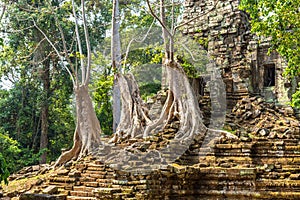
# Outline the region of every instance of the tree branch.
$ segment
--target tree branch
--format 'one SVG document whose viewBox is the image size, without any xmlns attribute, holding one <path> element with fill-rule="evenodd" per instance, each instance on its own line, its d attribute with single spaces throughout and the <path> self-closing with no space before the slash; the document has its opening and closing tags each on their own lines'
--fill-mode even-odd
<svg viewBox="0 0 300 200">
<path fill-rule="evenodd" d="M 30 57 L 30 56 L 34 54 L 34 53 L 38 48 L 45 39 L 46 41 L 46 38 L 42 38 L 44 39 L 40 40 L 36 46 L 30 54 L 26 56 L 22 57 L 21 58 L 21 59 L 25 59 Z"/>
<path fill-rule="evenodd" d="M 166 4 L 162 6 L 165 8 L 173 7 L 174 4 L 174 6 L 178 6 L 182 5 L 181 1 L 179 4 L 179 2 L 175 3 L 175 1 L 173 5 L 173 3 L 169 4 Z M 161 6 L 155 3 L 153 3 L 155 6 L 159 7 Z"/>
<path fill-rule="evenodd" d="M 26 30 L 28 30 L 34 28 L 34 26 L 30 26 L 22 29 L 16 30 L 6 31 L 8 30 L 0 30 L 0 32 L 5 33 L 17 33 L 22 32 Z"/>
<path fill-rule="evenodd" d="M 74 73 L 76 78 L 77 76 L 78 78 L 77 69 L 75 69 L 71 61 L 68 53 L 69 51 L 67 50 L 67 46 L 64 34 L 61 26 L 59 22 L 58 21 L 57 17 L 55 15 L 55 19 L 57 23 L 57 27 L 58 26 L 62 41 L 63 45 L 64 53 L 67 60 L 70 66 L 71 70 L 73 73 L 73 75 Z M 76 84 L 78 80 L 77 79 L 77 77 L 76 79 Z"/>
<path fill-rule="evenodd" d="M 61 62 L 63 67 L 66 69 L 72 80 L 73 85 L 75 86 L 75 81 L 73 76 L 71 72 L 67 66 L 65 65 L 63 57 L 61 55 L 58 50 L 53 43 L 45 33 L 44 31 L 39 28 L 34 20 L 33 21 L 34 27 L 39 31 L 40 31 L 45 38 L 52 47 L 60 59 Z"/>
<path fill-rule="evenodd" d="M 84 84 L 87 85 L 89 81 L 90 77 L 90 73 L 91 59 L 91 48 L 90 43 L 88 30 L 85 14 L 85 9 L 84 0 L 81 0 L 83 22 L 84 32 L 86 42 L 87 54 L 87 60 L 86 75 Z"/>
<path fill-rule="evenodd" d="M 56 14 L 55 11 L 51 5 L 51 1 L 47 0 L 48 5 L 51 9 L 51 11 L 54 16 L 55 22 L 58 27 L 61 37 L 62 42 L 63 44 L 63 48 L 65 56 L 66 59 L 69 64 L 71 71 L 75 76 L 76 77 L 78 77 L 77 70 L 76 68 L 75 70 L 73 63 L 72 63 L 68 53 L 69 52 L 67 48 L 66 40 L 65 39 L 65 35 L 61 26 L 61 24 L 60 24 Z M 75 84 L 77 84 L 78 78 L 75 79 Z"/>
<path fill-rule="evenodd" d="M 154 19 L 148 30 L 145 35 L 141 40 L 137 40 L 137 38 L 135 38 L 131 39 L 131 40 L 128 45 L 126 49 L 126 52 L 124 60 L 124 69 L 126 64 L 126 63 L 128 56 L 131 44 L 133 43 L 131 42 L 135 42 L 133 41 L 140 43 L 144 41 L 148 36 L 150 32 L 150 29 L 151 31 L 153 24 L 154 26 L 155 19 Z"/>
<path fill-rule="evenodd" d="M 84 65 L 84 61 L 82 57 L 83 55 L 82 47 L 80 37 L 78 25 L 78 19 L 76 13 L 75 7 L 75 3 L 74 0 L 72 0 L 72 5 L 73 15 L 75 19 L 75 29 L 77 41 L 78 46 L 79 50 L 80 58 L 80 62 L 82 74 L 81 73 L 82 78 L 81 80 L 83 84 L 85 81 L 85 74 L 86 74 Z"/>
<path fill-rule="evenodd" d="M 37 61 L 29 61 L 30 64 L 37 65 L 41 63 L 43 63 L 52 55 L 53 51 L 52 51 L 46 56 L 45 57 L 45 58 L 41 60 Z"/>
<path fill-rule="evenodd" d="M 196 62 L 200 60 L 201 59 L 196 59 L 193 54 L 190 50 L 185 44 L 181 44 L 181 45 L 190 55 L 193 61 L 197 61 Z"/>
<path fill-rule="evenodd" d="M 170 31 L 169 31 L 165 25 L 160 19 L 154 12 L 150 4 L 149 0 L 146 0 L 149 10 L 151 14 L 159 23 L 162 27 L 167 33 L 172 40 L 173 42 L 173 36 Z"/>
<path fill-rule="evenodd" d="M 167 54 L 168 59 L 169 57 L 170 49 L 168 37 L 168 34 L 165 28 L 162 28 L 163 36 L 164 43 L 166 52 Z M 162 25 L 163 23 L 165 27 L 166 25 L 166 17 L 164 5 L 164 0 L 160 0 L 160 19 L 162 23 Z"/>
</svg>

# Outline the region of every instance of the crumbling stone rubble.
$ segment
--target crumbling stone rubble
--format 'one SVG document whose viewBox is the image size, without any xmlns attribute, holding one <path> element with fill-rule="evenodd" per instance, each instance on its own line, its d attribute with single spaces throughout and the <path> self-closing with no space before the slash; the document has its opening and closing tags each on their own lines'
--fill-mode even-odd
<svg viewBox="0 0 300 200">
<path fill-rule="evenodd" d="M 233 108 L 231 113 L 227 115 L 227 126 L 224 128 L 237 133 L 236 134 L 246 140 L 248 140 L 245 137 L 251 138 L 256 137 L 261 137 L 273 139 L 300 139 L 300 123 L 298 119 L 294 116 L 294 110 L 289 106 L 281 106 L 266 102 L 263 98 L 256 96 L 249 98 L 245 98 L 238 102 L 234 108 Z"/>
</svg>

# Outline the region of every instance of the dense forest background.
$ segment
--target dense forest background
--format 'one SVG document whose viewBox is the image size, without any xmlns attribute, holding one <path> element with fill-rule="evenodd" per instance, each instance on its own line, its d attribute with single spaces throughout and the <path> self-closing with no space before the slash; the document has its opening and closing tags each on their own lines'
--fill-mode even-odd
<svg viewBox="0 0 300 200">
<path fill-rule="evenodd" d="M 63 49 L 65 44 L 70 52 L 68 56 L 71 62 L 77 63 L 81 57 L 86 57 L 87 51 L 80 55 L 75 40 L 75 29 L 72 1 L 2 1 L 2 6 L 0 43 L 1 47 L 0 57 L 1 67 L 0 74 L 1 78 L 0 91 L 0 107 L 2 111 L 0 115 L 0 151 L 3 173 L 8 174 L 4 168 L 5 164 L 10 173 L 15 172 L 25 166 L 55 161 L 63 149 L 70 149 L 75 128 L 75 106 L 72 81 L 59 57 L 45 38 L 33 25 L 37 25 L 58 48 Z M 110 60 L 110 35 L 112 12 L 112 1 L 90 1 L 86 3 L 87 22 L 90 38 L 91 48 L 93 52 L 92 59 L 92 79 L 90 83 L 90 90 L 97 116 L 101 124 L 101 129 L 105 135 L 111 135 L 113 131 L 112 126 L 113 117 L 112 108 L 112 91 L 114 72 Z M 153 17 L 149 15 L 145 3 L 141 1 L 132 1 L 131 4 L 120 2 L 120 17 L 122 21 L 121 27 L 123 47 L 122 52 L 126 57 L 126 61 L 121 62 L 124 70 L 134 73 L 139 83 L 141 93 L 144 99 L 156 93 L 160 88 L 161 69 L 155 65 L 162 62 L 161 43 L 154 44 L 131 45 L 131 50 L 127 53 L 127 48 L 133 37 L 137 40 L 144 36 L 149 27 L 158 28 L 158 25 L 154 23 Z M 80 16 L 80 1 L 76 2 L 76 11 Z M 81 23 L 78 31 L 81 36 L 85 33 Z M 139 67 L 147 63 L 151 65 L 143 68 Z M 62 36 L 67 43 L 62 42 Z M 148 77 L 150 71 L 153 77 Z M 83 41 L 83 46 L 87 45 Z"/>
<path fill-rule="evenodd" d="M 74 6 L 71 1 L 18 0 L 20 1 L 1 1 L 0 75 L 1 79 L 0 94 L 0 181 L 12 173 L 28 165 L 48 163 L 57 159 L 63 149 L 69 149 L 72 145 L 72 139 L 75 128 L 75 111 L 72 81 L 60 58 L 47 41 L 43 33 L 61 50 L 67 48 L 70 53 L 68 57 L 72 63 L 79 62 L 80 58 L 88 54 L 83 51 L 81 55 L 76 44 L 75 24 L 72 15 Z M 161 67 L 152 67 L 162 62 L 163 52 L 162 42 L 132 46 L 129 52 L 127 48 L 135 34 L 139 32 L 139 41 L 151 26 L 158 29 L 159 25 L 150 14 L 144 1 L 135 0 L 131 1 L 120 1 L 120 30 L 122 37 L 122 64 L 123 70 L 133 72 L 139 84 L 141 95 L 144 99 L 156 93 L 161 88 Z M 92 55 L 92 64 L 90 90 L 97 116 L 101 124 L 102 131 L 106 135 L 111 135 L 113 131 L 112 92 L 114 70 L 109 59 L 112 11 L 112 2 L 107 0 L 94 0 L 86 2 L 87 23 L 90 36 Z M 285 75 L 291 77 L 300 75 L 299 21 L 300 17 L 298 6 L 300 1 L 278 1 L 274 4 L 267 1 L 261 1 L 243 0 L 240 8 L 245 10 L 251 15 L 253 31 L 261 36 L 272 36 L 273 48 L 287 59 L 289 66 Z M 198 77 L 197 71 L 188 60 L 182 59 L 182 65 L 189 77 Z M 300 90 L 293 95 L 293 106 L 300 107 Z M 175 13 L 182 17 L 183 5 L 179 0 Z M 83 25 L 79 23 L 79 34 L 84 35 Z M 75 5 L 75 11 L 79 13 L 80 7 Z M 140 67 L 145 64 L 152 64 L 148 67 Z M 80 5 L 80 1 L 75 1 L 76 5 Z M 83 46 L 87 45 L 84 41 Z"/>
</svg>

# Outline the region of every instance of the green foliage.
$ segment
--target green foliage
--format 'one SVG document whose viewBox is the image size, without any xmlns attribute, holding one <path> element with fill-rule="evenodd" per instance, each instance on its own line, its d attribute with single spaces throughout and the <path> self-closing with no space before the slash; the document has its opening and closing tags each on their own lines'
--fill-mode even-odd
<svg viewBox="0 0 300 200">
<path fill-rule="evenodd" d="M 7 132 L 5 132 L 1 127 L 0 130 L 0 150 L 3 161 L 5 158 L 5 162 L 2 162 L 3 168 L 7 169 L 7 172 L 14 172 L 22 168 L 22 167 L 38 163 L 40 155 L 45 151 L 48 149 L 45 149 L 38 151 L 40 152 L 35 153 L 33 149 L 20 147 L 20 143 L 10 137 L 9 136 Z"/>
<path fill-rule="evenodd" d="M 1 151 L 0 157 L 3 161 L 2 162 L 3 168 L 3 172 L 5 171 L 4 168 L 9 171 L 12 172 L 15 170 L 16 170 L 17 166 L 16 160 L 20 159 L 19 158 L 19 153 L 22 151 L 19 149 L 19 145 L 17 141 L 9 137 L 8 134 L 3 131 L 3 129 L 0 129 L 0 153 Z M 7 162 L 10 165 L 6 165 Z M 5 161 L 4 159 L 5 157 Z"/>
<path fill-rule="evenodd" d="M 150 63 L 161 64 L 162 62 L 162 60 L 164 56 L 164 54 L 162 50 L 162 47 L 154 47 L 156 48 L 148 49 L 146 52 L 146 54 L 150 55 L 151 57 Z"/>
<path fill-rule="evenodd" d="M 208 38 L 203 37 L 199 37 L 198 42 L 200 45 L 204 47 L 204 49 L 207 49 L 208 47 Z"/>
<path fill-rule="evenodd" d="M 142 85 L 139 87 L 142 99 L 146 100 L 147 98 L 152 96 L 156 94 L 157 94 L 157 93 L 161 88 L 161 84 L 160 82 L 154 83 L 156 82 L 152 82 Z"/>
<path fill-rule="evenodd" d="M 140 94 L 143 99 L 147 99 L 147 97 L 151 96 L 157 93 L 161 88 L 161 71 L 162 73 L 161 67 L 162 59 L 164 55 L 161 47 L 154 47 L 150 45 L 145 48 L 138 48 L 130 52 L 128 58 L 128 66 L 130 66 L 132 74 L 134 75 L 136 80 L 138 83 L 140 90 Z"/>
<path fill-rule="evenodd" d="M 71 98 L 73 90 L 69 75 L 63 69 L 56 54 L 44 37 L 37 29 L 33 27 L 33 21 L 49 38 L 55 45 L 59 52 L 63 52 L 62 38 L 58 23 L 66 41 L 66 47 L 69 51 L 69 55 L 78 55 L 78 51 L 74 35 L 74 23 L 70 17 L 72 13 L 71 1 L 29 1 L 21 0 L 16 2 L 11 1 L 9 4 L 5 1 L 7 6 L 3 22 L 0 24 L 1 30 L 7 30 L 4 41 L 1 37 L 0 44 L 0 78 L 12 80 L 12 89 L 0 91 L 0 126 L 4 131 L 12 140 L 17 142 L 16 146 L 19 150 L 18 156 L 13 159 L 9 156 L 3 155 L 9 165 L 9 171 L 14 171 L 19 169 L 24 166 L 38 163 L 39 157 L 44 151 L 48 152 L 48 161 L 55 160 L 61 153 L 61 148 L 70 148 L 75 127 L 73 102 Z M 86 1 L 86 14 L 90 36 L 90 42 L 93 49 L 97 47 L 104 37 L 105 33 L 107 27 L 102 25 L 111 20 L 111 10 L 106 8 L 110 6 L 111 2 L 106 0 L 100 1 L 93 1 Z M 39 149 L 39 143 L 41 132 L 41 109 L 45 104 L 49 105 L 48 130 L 48 136 L 49 144 L 47 149 Z M 45 77 L 44 72 L 49 71 L 50 87 L 48 92 L 43 90 Z M 78 64 L 78 57 L 86 55 L 85 50 L 82 55 L 70 57 L 71 61 Z M 44 62 L 50 63 L 48 70 L 44 70 Z M 81 23 L 78 31 L 83 35 L 83 28 Z M 78 12 L 78 17 L 81 17 L 79 7 L 75 7 Z M 83 39 L 82 44 L 84 50 L 86 45 Z M 80 1 L 74 1 L 79 5 Z"/>
<path fill-rule="evenodd" d="M 300 88 L 299 90 L 300 87 L 298 87 L 298 89 L 292 96 L 293 99 L 292 100 L 291 104 L 293 107 L 300 108 Z"/>
<path fill-rule="evenodd" d="M 114 73 L 110 64 L 110 60 L 107 59 L 101 52 L 97 52 L 97 56 L 93 55 L 92 58 L 92 78 L 90 86 L 92 93 L 92 97 L 97 117 L 100 122 L 103 133 L 107 135 L 111 135 L 112 133 L 113 116 L 112 107 L 112 99 L 113 77 L 113 73 Z"/>
<path fill-rule="evenodd" d="M 135 67 L 132 71 L 133 74 L 139 86 L 140 92 L 140 94 L 143 99 L 147 99 L 147 97 L 152 96 L 158 92 L 161 88 L 161 75 L 162 71 L 161 64 L 153 64 L 149 63 L 151 64 L 145 64 L 138 66 Z"/>
<path fill-rule="evenodd" d="M 137 6 L 143 2 L 141 1 L 140 0 L 138 4 L 131 3 L 128 7 L 127 5 L 123 10 L 125 16 L 126 14 L 126 18 L 124 18 L 124 20 L 121 25 L 121 29 L 127 29 L 131 27 L 138 28 L 140 28 L 149 27 L 153 20 L 153 17 L 150 15 L 149 14 L 146 7 L 144 6 Z M 121 8 L 123 7 L 122 5 Z"/>
<path fill-rule="evenodd" d="M 38 134 L 36 125 L 38 124 L 39 118 L 39 112 L 36 112 L 36 107 L 38 102 L 35 95 L 36 88 L 32 87 L 33 86 L 27 83 L 25 87 L 19 87 L 16 84 L 15 87 L 7 91 L 4 90 L 0 91 L 0 109 L 4 112 L 1 112 L 0 117 L 0 151 L 8 164 L 7 168 L 11 173 L 25 166 L 38 163 L 39 157 L 44 150 L 39 151 L 37 142 Z M 17 98 L 21 101 L 16 101 Z M 31 98 L 29 94 L 32 94 Z"/>
<path fill-rule="evenodd" d="M 1 184 L 3 180 L 5 184 L 8 184 L 8 180 L 7 179 L 9 175 L 9 170 L 8 172 L 7 164 L 4 158 L 0 152 L 0 184 Z"/>
<path fill-rule="evenodd" d="M 148 47 L 135 48 L 129 52 L 128 57 L 125 64 L 127 72 L 129 70 L 134 70 L 135 68 L 145 64 L 152 64 L 150 63 L 156 64 L 160 64 L 162 63 L 162 59 L 164 55 L 161 47 L 153 47 L 152 45 L 146 46 Z"/>
<path fill-rule="evenodd" d="M 109 135 L 113 134 L 112 133 L 113 116 L 112 113 L 112 94 L 113 80 L 113 76 L 110 76 L 100 75 L 97 80 L 93 85 L 95 89 L 93 93 L 93 98 L 95 103 L 95 107 L 96 113 L 98 118 L 101 123 L 101 128 L 104 134 Z"/>
<path fill-rule="evenodd" d="M 33 85 L 29 83 L 26 79 L 23 79 L 24 83 L 20 83 L 16 84 L 13 88 L 7 91 L 2 91 L 2 97 L 0 101 L 0 108 L 2 111 L 0 114 L 0 122 L 1 126 L 5 132 L 9 134 L 9 136 L 15 140 L 19 141 L 22 148 L 31 147 L 35 145 L 34 141 L 35 135 L 38 134 L 36 125 L 38 125 L 40 115 L 37 107 L 38 101 L 39 92 L 37 88 Z"/>
<path fill-rule="evenodd" d="M 43 101 L 43 95 L 38 86 L 38 82 L 31 82 L 24 77 L 19 83 L 15 83 L 14 87 L 9 90 L 4 90 L 0 91 L 0 108 L 2 111 L 0 114 L 0 122 L 1 126 L 9 136 L 18 142 L 18 146 L 20 150 L 19 154 L 13 161 L 15 168 L 10 169 L 11 172 L 19 169 L 24 166 L 38 163 L 40 154 L 47 149 L 41 150 L 39 149 L 40 125 L 40 107 Z M 72 137 L 75 127 L 72 103 L 70 96 L 72 93 L 72 84 L 66 72 L 55 75 L 60 77 L 53 80 L 51 84 L 53 88 L 61 88 L 58 90 L 52 89 L 52 94 L 48 100 L 50 105 L 49 108 L 49 122 L 48 138 L 50 144 L 48 148 L 48 162 L 54 160 L 60 155 L 62 148 L 69 148 L 71 145 Z"/>
<path fill-rule="evenodd" d="M 257 35 L 267 37 L 271 37 L 272 48 L 279 52 L 288 62 L 288 67 L 285 72 L 285 75 L 291 77 L 300 76 L 300 36 L 300 15 L 299 8 L 300 0 L 279 0 L 275 1 L 263 0 L 242 0 L 240 4 L 240 9 L 244 10 L 250 14 L 252 28 L 252 32 L 256 33 Z M 294 98 L 299 98 L 298 94 L 293 95 L 294 102 L 299 101 Z M 293 103 L 294 107 L 298 105 L 298 103 Z"/>
<path fill-rule="evenodd" d="M 16 168 L 12 171 L 20 170 L 22 167 L 26 166 L 35 165 L 39 163 L 40 157 L 47 149 L 42 149 L 37 152 L 36 153 L 33 149 L 27 148 L 23 148 L 19 154 L 18 160 L 17 158 L 15 161 Z"/>
<path fill-rule="evenodd" d="M 178 56 L 177 58 L 184 70 L 187 76 L 191 78 L 195 78 L 199 77 L 200 74 L 198 72 L 194 65 L 188 61 L 185 57 Z"/>
<path fill-rule="evenodd" d="M 49 137 L 48 156 L 47 160 L 50 161 L 56 160 L 61 153 L 61 149 L 70 149 L 72 145 L 72 140 L 75 129 L 74 113 L 74 109 L 72 105 L 73 103 L 71 96 L 73 93 L 72 83 L 67 73 L 65 72 L 59 74 L 59 77 L 58 77 L 52 81 L 52 87 L 61 89 L 53 90 L 52 94 L 49 100 L 49 128 L 48 133 Z"/>
</svg>

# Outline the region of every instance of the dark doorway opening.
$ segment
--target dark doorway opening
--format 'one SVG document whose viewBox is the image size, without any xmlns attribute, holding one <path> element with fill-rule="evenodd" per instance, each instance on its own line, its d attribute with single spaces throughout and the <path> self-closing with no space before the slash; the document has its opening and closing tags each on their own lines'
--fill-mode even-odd
<svg viewBox="0 0 300 200">
<path fill-rule="evenodd" d="M 269 65 L 264 65 L 264 87 L 268 87 L 275 86 L 275 76 L 276 78 L 275 65 L 273 64 L 267 64 Z"/>
</svg>

